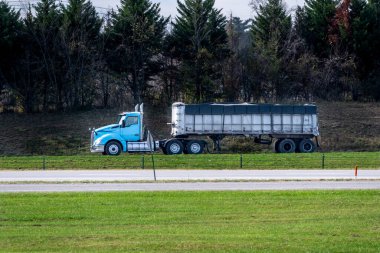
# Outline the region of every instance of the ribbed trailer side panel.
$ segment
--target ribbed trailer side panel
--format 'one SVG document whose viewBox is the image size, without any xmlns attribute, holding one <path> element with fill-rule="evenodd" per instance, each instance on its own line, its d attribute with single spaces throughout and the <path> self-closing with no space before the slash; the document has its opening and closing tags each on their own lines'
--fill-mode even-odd
<svg viewBox="0 0 380 253">
<path fill-rule="evenodd" d="M 195 135 L 214 135 L 218 134 L 229 135 L 250 135 L 257 136 L 265 134 L 274 135 L 309 135 L 318 136 L 318 122 L 316 106 L 312 105 L 279 105 L 257 104 L 239 104 L 235 105 L 215 104 L 191 105 L 186 105 L 182 103 L 174 103 L 172 109 L 172 136 Z"/>
</svg>

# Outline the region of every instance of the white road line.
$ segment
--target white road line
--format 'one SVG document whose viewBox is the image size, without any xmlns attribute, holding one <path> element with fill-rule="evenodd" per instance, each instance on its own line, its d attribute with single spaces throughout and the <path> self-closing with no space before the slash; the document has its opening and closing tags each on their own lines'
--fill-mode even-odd
<svg viewBox="0 0 380 253">
<path fill-rule="evenodd" d="M 330 181 L 312 182 L 289 181 L 285 182 L 220 182 L 188 183 L 113 183 L 107 184 L 92 183 L 86 184 L 80 183 L 58 184 L 0 184 L 0 192 L 71 192 L 89 192 L 122 191 L 245 191 L 268 190 L 346 190 L 369 189 L 375 189 L 380 190 L 380 181 L 370 181 L 366 182 L 360 181 Z"/>
<path fill-rule="evenodd" d="M 361 170 L 356 178 L 352 170 L 156 170 L 157 180 L 171 180 L 175 181 L 180 180 L 351 180 L 355 179 L 380 180 L 380 170 Z M 65 181 L 118 181 L 150 181 L 154 179 L 153 172 L 145 170 L 93 170 L 89 171 L 79 170 L 53 170 L 51 171 L 0 171 L 0 182 L 16 182 L 27 181 L 31 182 L 35 181 L 50 182 L 56 181 L 60 182 Z"/>
</svg>

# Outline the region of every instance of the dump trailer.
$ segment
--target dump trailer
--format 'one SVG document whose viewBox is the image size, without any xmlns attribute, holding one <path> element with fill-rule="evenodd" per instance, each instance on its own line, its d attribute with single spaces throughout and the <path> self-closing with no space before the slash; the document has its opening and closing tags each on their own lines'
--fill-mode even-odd
<svg viewBox="0 0 380 253">
<path fill-rule="evenodd" d="M 289 153 L 296 152 L 309 153 L 314 152 L 318 144 L 319 131 L 318 126 L 317 107 L 313 105 L 250 104 L 246 103 L 240 104 L 186 104 L 178 102 L 172 105 L 171 138 L 155 141 L 149 131 L 144 131 L 143 120 L 143 105 L 137 105 L 134 112 L 127 112 L 120 114 L 116 124 L 93 130 L 91 137 L 91 151 L 111 155 L 118 155 L 121 151 L 128 152 L 151 152 L 160 149 L 166 154 L 202 154 L 207 146 L 207 142 L 199 137 L 209 137 L 213 142 L 213 149 L 220 152 L 222 139 L 227 136 L 243 136 L 252 138 L 255 143 L 271 145 L 274 141 L 274 150 L 279 153 Z"/>
</svg>

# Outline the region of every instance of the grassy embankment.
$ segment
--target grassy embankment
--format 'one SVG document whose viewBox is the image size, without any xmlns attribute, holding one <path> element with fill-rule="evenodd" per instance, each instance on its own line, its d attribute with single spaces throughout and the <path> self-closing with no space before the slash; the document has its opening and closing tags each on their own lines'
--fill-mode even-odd
<svg viewBox="0 0 380 253">
<path fill-rule="evenodd" d="M 380 169 L 380 152 L 337 152 L 322 154 L 323 153 L 303 154 L 276 154 L 272 153 L 256 154 L 219 154 L 185 155 L 169 156 L 158 154 L 154 154 L 155 167 L 159 169 L 323 169 L 352 169 L 357 166 L 361 169 Z M 98 155 L 82 156 L 49 156 L 45 157 L 37 156 L 30 156 L 0 157 L 0 169 L 51 169 L 137 169 L 148 169 L 152 168 L 152 157 L 148 154 L 143 155 L 139 154 L 132 155 L 126 154 L 116 157 L 103 156 L 99 154 Z"/>
<path fill-rule="evenodd" d="M 380 252 L 380 191 L 265 191 L 263 192 L 219 192 L 95 193 L 35 194 L 0 194 L 0 252 L 32 252 L 36 251 L 53 252 L 189 252 Z"/>
</svg>

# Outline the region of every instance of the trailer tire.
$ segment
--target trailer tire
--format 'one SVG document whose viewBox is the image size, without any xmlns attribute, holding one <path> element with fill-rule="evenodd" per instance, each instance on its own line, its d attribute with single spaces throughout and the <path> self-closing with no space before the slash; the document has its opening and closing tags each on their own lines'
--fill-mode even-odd
<svg viewBox="0 0 380 253">
<path fill-rule="evenodd" d="M 115 156 L 120 155 L 121 151 L 122 151 L 122 147 L 120 143 L 116 141 L 109 141 L 106 145 L 105 150 L 106 154 L 111 156 Z"/>
<path fill-rule="evenodd" d="M 316 146 L 314 142 L 312 140 L 308 139 L 303 139 L 299 144 L 299 149 L 301 153 L 311 153 L 315 151 Z"/>
<path fill-rule="evenodd" d="M 294 141 L 291 139 L 283 139 L 279 144 L 278 148 L 280 153 L 294 153 L 296 149 L 296 145 Z"/>
<path fill-rule="evenodd" d="M 189 141 L 186 146 L 186 152 L 189 154 L 199 154 L 203 153 L 204 147 L 203 143 L 199 141 Z"/>
<path fill-rule="evenodd" d="M 274 149 L 276 153 L 280 153 L 279 146 L 279 145 L 282 140 L 283 139 L 279 139 L 275 141 L 274 145 Z"/>
<path fill-rule="evenodd" d="M 173 139 L 168 142 L 165 147 L 166 149 L 166 153 L 169 155 L 174 155 L 181 154 L 183 151 L 183 145 L 180 141 Z"/>
</svg>

